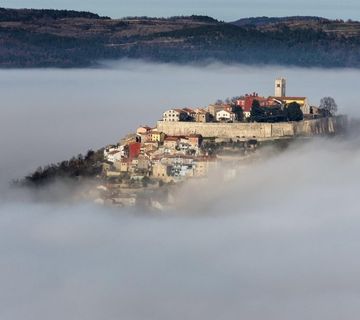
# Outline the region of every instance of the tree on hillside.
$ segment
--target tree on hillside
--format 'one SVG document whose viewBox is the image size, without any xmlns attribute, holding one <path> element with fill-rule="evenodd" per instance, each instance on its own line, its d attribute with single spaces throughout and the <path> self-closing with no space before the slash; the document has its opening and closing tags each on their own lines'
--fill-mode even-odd
<svg viewBox="0 0 360 320">
<path fill-rule="evenodd" d="M 323 116 L 331 116 L 335 115 L 338 109 L 338 107 L 335 101 L 332 97 L 323 97 L 320 102 L 320 106 L 319 107 L 320 111 Z"/>
<path fill-rule="evenodd" d="M 76 157 L 72 157 L 70 160 L 61 162 L 56 164 L 52 164 L 48 165 L 44 168 L 40 167 L 33 173 L 26 177 L 22 182 L 25 186 L 27 184 L 37 186 L 43 185 L 54 181 L 57 179 L 64 179 L 68 178 L 73 179 L 77 179 L 80 177 L 94 177 L 101 174 L 102 168 L 102 162 L 104 159 L 103 152 L 103 148 L 97 151 L 89 150 L 85 156 L 80 154 Z"/>
<path fill-rule="evenodd" d="M 258 100 L 254 100 L 252 104 L 252 106 L 250 114 L 250 120 L 253 122 L 263 122 L 265 119 L 265 110 L 261 107 L 259 102 Z"/>
<path fill-rule="evenodd" d="M 295 102 L 292 102 L 285 108 L 286 116 L 289 122 L 290 121 L 299 121 L 303 120 L 303 113 L 299 104 Z"/>
</svg>

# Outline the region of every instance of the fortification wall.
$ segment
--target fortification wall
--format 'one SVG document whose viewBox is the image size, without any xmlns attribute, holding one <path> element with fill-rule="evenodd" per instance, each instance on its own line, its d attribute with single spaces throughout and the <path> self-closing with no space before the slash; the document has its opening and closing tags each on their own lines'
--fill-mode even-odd
<svg viewBox="0 0 360 320">
<path fill-rule="evenodd" d="M 168 122 L 158 121 L 157 126 L 158 130 L 170 135 L 179 135 L 200 134 L 204 137 L 215 137 L 227 139 L 253 139 L 263 140 L 299 136 L 307 136 L 327 134 L 337 133 L 345 129 L 347 125 L 347 116 L 336 116 L 336 117 L 307 120 L 299 122 L 271 123 L 207 123 L 185 122 Z"/>
</svg>

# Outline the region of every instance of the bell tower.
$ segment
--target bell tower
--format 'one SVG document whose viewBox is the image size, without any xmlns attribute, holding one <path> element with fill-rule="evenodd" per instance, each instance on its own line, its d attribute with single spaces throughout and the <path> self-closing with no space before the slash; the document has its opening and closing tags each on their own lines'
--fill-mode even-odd
<svg viewBox="0 0 360 320">
<path fill-rule="evenodd" d="M 275 97 L 285 97 L 286 95 L 286 79 L 284 78 L 279 78 L 275 80 Z"/>
</svg>

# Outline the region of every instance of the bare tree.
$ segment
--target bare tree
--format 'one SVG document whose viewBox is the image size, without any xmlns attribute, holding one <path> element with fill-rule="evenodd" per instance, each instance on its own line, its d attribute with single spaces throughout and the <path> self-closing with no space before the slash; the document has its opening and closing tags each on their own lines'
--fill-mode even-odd
<svg viewBox="0 0 360 320">
<path fill-rule="evenodd" d="M 321 99 L 319 108 L 323 113 L 325 115 L 335 115 L 338 109 L 338 107 L 335 101 L 332 97 L 325 97 Z"/>
</svg>

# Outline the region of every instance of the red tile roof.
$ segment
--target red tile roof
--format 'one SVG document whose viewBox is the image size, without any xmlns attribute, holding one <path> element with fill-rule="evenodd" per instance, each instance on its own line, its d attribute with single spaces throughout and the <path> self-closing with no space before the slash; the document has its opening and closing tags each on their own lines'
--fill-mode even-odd
<svg viewBox="0 0 360 320">
<path fill-rule="evenodd" d="M 195 111 L 193 109 L 187 108 L 183 108 L 182 110 L 189 113 L 194 113 Z"/>
<path fill-rule="evenodd" d="M 178 137 L 168 136 L 170 137 L 166 137 L 165 140 L 166 141 L 178 141 L 179 139 L 179 137 Z"/>
<path fill-rule="evenodd" d="M 177 112 L 181 113 L 186 112 L 182 109 L 177 108 L 175 109 L 171 109 Z"/>
<path fill-rule="evenodd" d="M 249 95 L 250 96 L 246 96 L 238 100 L 239 101 L 243 101 L 243 104 L 242 102 L 241 106 L 244 112 L 250 112 L 252 108 L 253 101 L 256 100 L 259 102 L 261 106 L 266 107 L 273 105 L 273 99 L 276 99 L 273 97 L 269 97 L 267 98 L 259 96 Z"/>
</svg>

